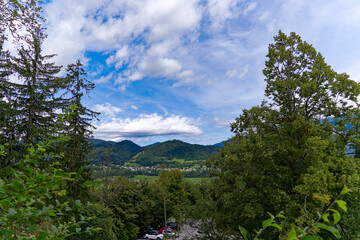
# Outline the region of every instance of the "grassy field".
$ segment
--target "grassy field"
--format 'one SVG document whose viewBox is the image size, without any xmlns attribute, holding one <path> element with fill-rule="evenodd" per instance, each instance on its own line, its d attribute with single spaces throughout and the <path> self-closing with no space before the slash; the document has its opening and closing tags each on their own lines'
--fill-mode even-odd
<svg viewBox="0 0 360 240">
<path fill-rule="evenodd" d="M 138 175 L 134 177 L 129 179 L 130 180 L 149 180 L 154 181 L 158 179 L 158 176 L 150 176 L 142 175 Z"/>
<path fill-rule="evenodd" d="M 156 181 L 158 178 L 158 176 L 150 176 L 142 175 L 138 175 L 134 177 L 129 179 L 130 180 L 145 180 Z M 198 183 L 202 180 L 208 178 L 184 178 L 185 181 L 193 183 Z"/>
</svg>

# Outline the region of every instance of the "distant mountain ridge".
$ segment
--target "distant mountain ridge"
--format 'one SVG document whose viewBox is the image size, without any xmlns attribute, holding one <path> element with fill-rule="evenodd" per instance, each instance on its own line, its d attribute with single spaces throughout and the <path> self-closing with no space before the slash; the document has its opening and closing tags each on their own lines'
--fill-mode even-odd
<svg viewBox="0 0 360 240">
<path fill-rule="evenodd" d="M 179 159 L 187 161 L 194 160 L 205 160 L 215 155 L 221 147 L 220 146 L 192 144 L 177 140 L 173 140 L 157 143 L 144 147 L 138 145 L 129 140 L 126 140 L 119 142 L 106 141 L 98 139 L 89 139 L 89 142 L 93 145 L 93 150 L 89 157 L 90 160 L 95 164 L 102 164 L 108 155 L 107 150 L 108 146 L 110 149 L 110 161 L 114 164 L 122 165 L 128 162 L 136 163 L 143 166 L 154 166 L 175 159 Z"/>
</svg>

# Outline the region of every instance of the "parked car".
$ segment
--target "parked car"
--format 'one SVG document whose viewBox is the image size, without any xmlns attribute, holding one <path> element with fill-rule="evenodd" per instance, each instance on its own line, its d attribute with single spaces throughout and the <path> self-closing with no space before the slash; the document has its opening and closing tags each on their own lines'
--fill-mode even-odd
<svg viewBox="0 0 360 240">
<path fill-rule="evenodd" d="M 167 224 L 167 226 L 174 230 L 178 230 L 178 225 L 176 221 L 168 221 Z"/>
<path fill-rule="evenodd" d="M 162 240 L 164 239 L 164 235 L 155 230 L 150 228 L 150 229 L 145 232 L 144 238 L 147 240 L 153 239 L 154 240 Z"/>
<path fill-rule="evenodd" d="M 162 233 L 165 229 L 165 227 L 161 228 L 160 227 L 159 232 Z M 168 226 L 167 229 L 168 230 L 172 231 L 171 230 L 173 229 Z"/>
<path fill-rule="evenodd" d="M 172 229 L 168 227 L 168 229 L 164 229 L 162 233 L 162 234 L 166 235 L 164 234 L 168 235 L 166 236 L 177 237 L 175 238 L 179 237 L 179 233 L 174 230 L 172 230 Z"/>
</svg>

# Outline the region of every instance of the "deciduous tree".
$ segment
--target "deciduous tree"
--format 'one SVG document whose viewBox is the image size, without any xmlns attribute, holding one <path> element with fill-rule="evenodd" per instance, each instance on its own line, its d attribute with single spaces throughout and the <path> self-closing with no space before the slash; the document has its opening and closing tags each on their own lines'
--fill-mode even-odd
<svg viewBox="0 0 360 240">
<path fill-rule="evenodd" d="M 351 154 L 358 144 L 359 133 L 358 122 L 359 110 L 357 100 L 360 91 L 359 84 L 349 79 L 349 75 L 336 73 L 325 61 L 323 56 L 315 50 L 313 46 L 302 40 L 299 35 L 292 33 L 288 36 L 280 31 L 274 38 L 274 43 L 270 44 L 263 72 L 267 83 L 265 93 L 268 102 L 264 101 L 260 105 L 244 111 L 230 127 L 235 135 L 225 146 L 217 156 L 208 161 L 208 165 L 214 174 L 218 175 L 223 188 L 218 203 L 219 211 L 225 215 L 219 226 L 237 228 L 240 224 L 251 229 L 261 225 L 261 219 L 265 219 L 266 212 L 279 212 L 284 210 L 289 222 L 295 221 L 303 223 L 312 220 L 302 218 L 302 211 L 314 216 L 330 202 L 346 183 L 351 188 L 356 187 L 359 177 L 359 159 Z M 268 237 L 273 237 L 270 232 Z"/>
</svg>

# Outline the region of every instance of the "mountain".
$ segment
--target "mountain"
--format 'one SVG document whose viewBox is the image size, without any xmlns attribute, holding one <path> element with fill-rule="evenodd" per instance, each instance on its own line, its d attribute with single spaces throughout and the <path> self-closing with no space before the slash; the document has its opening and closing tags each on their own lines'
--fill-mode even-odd
<svg viewBox="0 0 360 240">
<path fill-rule="evenodd" d="M 155 144 L 144 148 L 136 155 L 131 159 L 131 162 L 134 162 L 144 166 L 149 166 L 163 163 L 167 161 L 175 159 L 188 160 L 205 160 L 215 155 L 219 151 L 220 147 L 212 146 L 207 146 L 195 144 L 191 144 L 177 140 L 173 140 Z"/>
<path fill-rule="evenodd" d="M 98 139 L 89 139 L 93 147 L 93 150 L 89 156 L 90 161 L 96 164 L 101 164 L 106 158 L 106 150 L 109 146 L 111 151 L 110 158 L 110 162 L 114 164 L 122 165 L 129 160 L 139 152 L 142 148 L 138 145 L 132 142 L 133 141 L 126 140 L 119 142 L 106 141 Z"/>
<path fill-rule="evenodd" d="M 169 162 L 173 160 L 190 161 L 203 161 L 215 155 L 219 151 L 220 147 L 218 146 L 191 144 L 178 140 L 174 140 L 158 143 L 144 147 L 141 147 L 131 141 L 127 140 L 120 142 L 107 141 L 96 139 L 89 139 L 94 149 L 90 155 L 89 160 L 96 164 L 102 164 L 106 156 L 106 148 L 111 146 L 111 152 L 110 156 L 111 163 L 121 165 L 127 162 L 137 163 L 143 166 L 152 166 Z"/>
</svg>

